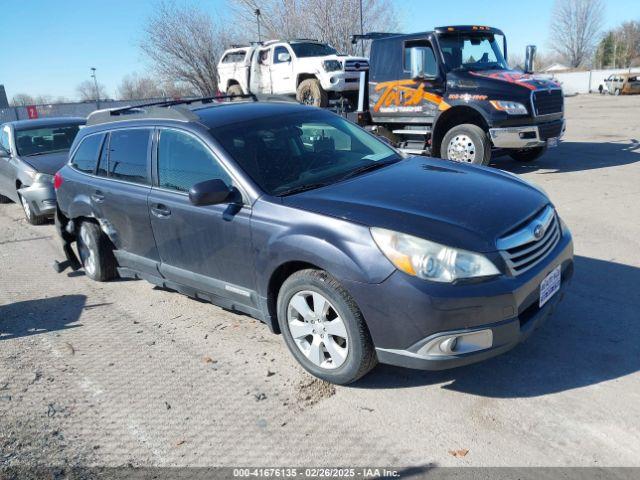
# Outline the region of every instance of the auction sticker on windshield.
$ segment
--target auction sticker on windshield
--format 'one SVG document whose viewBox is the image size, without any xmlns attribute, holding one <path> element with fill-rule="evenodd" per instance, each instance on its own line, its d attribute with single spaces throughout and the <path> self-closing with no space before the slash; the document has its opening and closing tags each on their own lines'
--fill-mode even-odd
<svg viewBox="0 0 640 480">
<path fill-rule="evenodd" d="M 558 266 L 545 277 L 542 281 L 540 285 L 540 290 L 539 307 L 542 307 L 555 293 L 559 291 L 561 282 L 561 266 Z"/>
</svg>

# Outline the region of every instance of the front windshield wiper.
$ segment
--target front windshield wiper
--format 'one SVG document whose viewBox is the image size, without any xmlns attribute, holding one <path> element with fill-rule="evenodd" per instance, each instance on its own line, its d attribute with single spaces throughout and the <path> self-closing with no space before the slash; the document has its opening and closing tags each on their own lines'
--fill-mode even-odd
<svg viewBox="0 0 640 480">
<path fill-rule="evenodd" d="M 299 186 L 293 187 L 277 194 L 277 196 L 286 196 L 322 187 L 326 186 L 330 184 L 329 182 L 318 182 L 316 183 L 305 184 Z"/>
<path fill-rule="evenodd" d="M 374 162 L 364 165 L 349 172 L 343 176 L 338 179 L 338 181 L 346 180 L 365 173 L 371 171 L 378 169 L 391 164 L 395 163 L 399 161 L 399 159 L 395 159 L 391 160 L 381 161 Z"/>
</svg>

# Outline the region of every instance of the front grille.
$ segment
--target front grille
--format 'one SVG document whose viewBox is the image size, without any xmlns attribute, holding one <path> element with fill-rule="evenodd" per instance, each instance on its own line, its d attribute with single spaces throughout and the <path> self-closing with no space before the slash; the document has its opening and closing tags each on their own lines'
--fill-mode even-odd
<svg viewBox="0 0 640 480">
<path fill-rule="evenodd" d="M 563 110 L 563 97 L 562 90 L 558 89 L 551 90 L 542 90 L 533 92 L 532 99 L 535 113 L 539 116 L 557 113 L 561 113 Z"/>
<path fill-rule="evenodd" d="M 532 268 L 545 258 L 559 242 L 561 235 L 561 231 L 558 219 L 553 208 L 547 207 L 541 214 L 523 228 L 499 240 L 498 247 L 512 275 L 519 275 Z"/>
<path fill-rule="evenodd" d="M 540 124 L 538 126 L 539 136 L 541 140 L 546 140 L 553 137 L 559 137 L 562 132 L 563 124 L 562 120 L 558 120 L 552 122 Z"/>
<path fill-rule="evenodd" d="M 346 60 L 345 63 L 345 71 L 365 71 L 369 69 L 369 66 L 368 61 L 364 60 Z"/>
</svg>

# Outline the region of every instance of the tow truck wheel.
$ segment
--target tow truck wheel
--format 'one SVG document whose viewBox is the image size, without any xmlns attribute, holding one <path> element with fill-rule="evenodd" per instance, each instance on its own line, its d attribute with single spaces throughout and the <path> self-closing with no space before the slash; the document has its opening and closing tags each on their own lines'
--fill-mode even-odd
<svg viewBox="0 0 640 480">
<path fill-rule="evenodd" d="M 30 205 L 28 201 L 22 195 L 18 194 L 25 216 L 28 222 L 32 225 L 42 225 L 49 219 L 45 216 L 36 215 Z"/>
<path fill-rule="evenodd" d="M 117 277 L 117 262 L 113 253 L 113 249 L 107 237 L 102 232 L 97 224 L 89 221 L 85 221 L 81 223 L 77 238 L 77 244 L 80 260 L 87 276 L 93 280 L 103 282 L 111 280 Z"/>
<path fill-rule="evenodd" d="M 531 162 L 537 159 L 543 155 L 546 151 L 546 146 L 533 148 L 514 151 L 509 154 L 515 160 L 521 162 Z"/>
<path fill-rule="evenodd" d="M 322 87 L 317 79 L 313 78 L 311 79 L 307 79 L 301 82 L 296 91 L 296 100 L 302 104 L 320 107 L 328 107 L 328 94 Z"/>
<path fill-rule="evenodd" d="M 450 129 L 444 136 L 440 149 L 442 158 L 465 163 L 469 163 L 479 165 L 488 165 L 491 157 L 491 143 L 485 131 L 477 125 L 471 124 L 461 124 Z"/>
</svg>

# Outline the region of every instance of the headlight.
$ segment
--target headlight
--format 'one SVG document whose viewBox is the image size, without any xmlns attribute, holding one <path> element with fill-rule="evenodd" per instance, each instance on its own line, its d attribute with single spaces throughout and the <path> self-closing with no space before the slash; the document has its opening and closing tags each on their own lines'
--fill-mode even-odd
<svg viewBox="0 0 640 480">
<path fill-rule="evenodd" d="M 52 185 L 54 177 L 51 175 L 42 173 L 38 173 L 35 175 L 34 182 L 37 183 L 51 183 Z"/>
<path fill-rule="evenodd" d="M 458 279 L 481 277 L 499 275 L 499 271 L 491 261 L 481 254 L 446 246 L 417 237 L 389 230 L 378 228 L 371 228 L 371 233 L 375 242 L 387 258 L 400 270 L 406 273 L 420 278 L 437 282 L 450 283 Z"/>
<path fill-rule="evenodd" d="M 336 60 L 327 60 L 323 62 L 323 67 L 325 71 L 330 72 L 337 71 L 342 69 L 342 64 L 340 61 Z"/>
<path fill-rule="evenodd" d="M 503 111 L 510 115 L 525 115 L 528 113 L 526 107 L 521 103 L 510 101 L 499 101 L 493 100 L 489 102 L 496 110 Z"/>
</svg>

